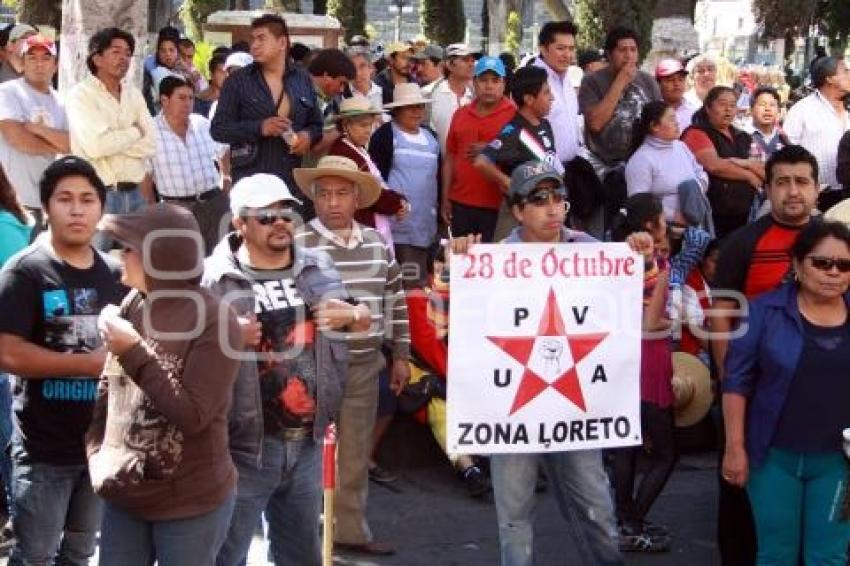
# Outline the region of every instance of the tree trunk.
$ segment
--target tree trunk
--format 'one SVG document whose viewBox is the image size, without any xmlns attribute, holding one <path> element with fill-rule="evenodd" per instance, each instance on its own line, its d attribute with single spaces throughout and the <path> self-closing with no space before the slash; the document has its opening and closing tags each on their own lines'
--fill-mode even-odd
<svg viewBox="0 0 850 566">
<path fill-rule="evenodd" d="M 489 0 L 488 53 L 491 55 L 497 55 L 506 50 L 505 42 L 507 34 L 507 22 L 508 16 L 512 11 L 522 15 L 524 0 Z"/>
<path fill-rule="evenodd" d="M 656 5 L 654 11 L 655 18 L 666 17 L 682 17 L 690 19 L 693 22 L 696 3 L 696 0 L 656 0 Z"/>
<path fill-rule="evenodd" d="M 59 30 L 61 25 L 61 8 L 62 4 L 61 0 L 19 0 L 17 6 L 17 21 L 35 25 L 48 25 Z"/>
<path fill-rule="evenodd" d="M 347 42 L 355 35 L 366 35 L 365 30 L 365 25 L 366 15 L 365 4 L 366 0 L 327 0 L 327 13 L 332 16 L 338 19 L 345 30 L 344 38 Z"/>
<path fill-rule="evenodd" d="M 300 0 L 266 0 L 265 3 L 266 7 L 271 8 L 281 9 L 287 12 L 297 13 L 301 12 Z"/>
<path fill-rule="evenodd" d="M 185 0 L 182 7 L 181 14 L 181 18 L 185 26 L 188 35 L 200 38 L 202 35 L 202 27 L 208 15 L 219 10 L 225 10 L 228 6 L 228 0 Z"/>
<path fill-rule="evenodd" d="M 425 36 L 430 40 L 440 45 L 446 45 L 463 42 L 465 33 L 465 20 L 462 0 L 420 0 L 420 20 Z"/>
<path fill-rule="evenodd" d="M 88 40 L 95 32 L 108 27 L 116 27 L 131 33 L 136 40 L 136 47 L 128 76 L 134 80 L 137 87 L 141 89 L 144 49 L 147 40 L 148 8 L 148 0 L 63 0 L 62 5 L 61 47 L 59 75 L 59 90 L 69 89 L 88 74 L 86 64 Z"/>
<path fill-rule="evenodd" d="M 160 29 L 168 25 L 173 25 L 172 18 L 175 14 L 173 13 L 172 4 L 169 0 L 148 0 L 148 31 L 155 34 Z"/>
<path fill-rule="evenodd" d="M 545 5 L 552 16 L 553 20 L 561 21 L 573 19 L 568 7 L 571 3 L 571 0 L 545 0 Z"/>
</svg>

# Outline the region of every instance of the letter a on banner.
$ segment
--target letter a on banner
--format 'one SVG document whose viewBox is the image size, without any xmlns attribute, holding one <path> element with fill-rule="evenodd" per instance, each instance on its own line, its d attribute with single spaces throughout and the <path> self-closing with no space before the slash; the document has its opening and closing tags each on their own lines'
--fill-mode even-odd
<svg viewBox="0 0 850 566">
<path fill-rule="evenodd" d="M 625 244 L 483 244 L 474 246 L 468 255 L 451 257 L 447 441 L 449 450 L 458 453 L 500 453 L 551 452 L 632 445 L 640 442 L 639 380 L 643 270 L 599 270 L 599 260 L 642 264 Z M 483 256 L 494 268 L 485 275 L 469 266 L 480 265 Z M 505 267 L 519 263 L 530 267 L 531 278 Z M 552 265 L 582 266 L 574 269 L 551 269 Z"/>
</svg>

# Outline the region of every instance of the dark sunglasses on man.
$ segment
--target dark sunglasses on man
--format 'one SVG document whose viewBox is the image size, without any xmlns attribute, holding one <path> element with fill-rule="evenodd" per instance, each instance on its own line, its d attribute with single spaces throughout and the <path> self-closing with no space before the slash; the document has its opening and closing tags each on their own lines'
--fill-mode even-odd
<svg viewBox="0 0 850 566">
<path fill-rule="evenodd" d="M 290 209 L 262 209 L 250 214 L 260 225 L 267 226 L 273 225 L 276 221 L 281 220 L 285 223 L 294 223 L 297 218 L 297 213 Z"/>
</svg>

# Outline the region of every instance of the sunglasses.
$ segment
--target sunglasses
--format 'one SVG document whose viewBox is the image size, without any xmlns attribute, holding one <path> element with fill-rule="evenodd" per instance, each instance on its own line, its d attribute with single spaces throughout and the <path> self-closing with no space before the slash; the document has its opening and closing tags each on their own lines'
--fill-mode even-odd
<svg viewBox="0 0 850 566">
<path fill-rule="evenodd" d="M 267 226 L 273 225 L 276 221 L 281 220 L 286 223 L 294 223 L 296 218 L 296 214 L 294 211 L 287 209 L 271 209 L 267 210 L 261 210 L 252 215 L 260 225 Z"/>
<path fill-rule="evenodd" d="M 832 258 L 820 256 L 808 256 L 813 267 L 821 271 L 827 272 L 832 270 L 833 267 L 837 267 L 838 271 L 842 273 L 846 273 L 850 272 L 850 259 L 842 258 Z"/>
<path fill-rule="evenodd" d="M 545 206 L 551 202 L 555 204 L 564 204 L 569 211 L 569 202 L 566 201 L 566 196 L 565 192 L 556 190 L 539 190 L 527 196 L 524 200 L 525 203 L 535 206 Z"/>
</svg>

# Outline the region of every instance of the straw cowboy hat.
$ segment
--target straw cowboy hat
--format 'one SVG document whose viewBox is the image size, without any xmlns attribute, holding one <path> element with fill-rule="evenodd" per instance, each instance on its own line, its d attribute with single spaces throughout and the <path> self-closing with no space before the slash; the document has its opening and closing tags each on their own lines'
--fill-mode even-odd
<svg viewBox="0 0 850 566">
<path fill-rule="evenodd" d="M 388 109 L 406 106 L 431 104 L 432 100 L 424 97 L 419 86 L 414 83 L 403 83 L 395 86 L 393 92 L 393 102 L 383 106 L 384 109 Z"/>
<path fill-rule="evenodd" d="M 356 95 L 352 97 L 343 99 L 339 107 L 339 111 L 337 115 L 333 117 L 333 121 L 337 121 L 343 119 L 369 115 L 379 115 L 383 114 L 382 110 L 374 108 L 366 97 L 360 95 Z"/>
<path fill-rule="evenodd" d="M 823 218 L 828 221 L 835 221 L 850 225 L 850 198 L 841 201 L 834 205 L 826 211 Z"/>
<path fill-rule="evenodd" d="M 709 370 L 696 356 L 683 352 L 673 352 L 672 359 L 674 374 L 672 380 L 672 384 L 674 396 L 674 406 L 675 426 L 680 427 L 687 427 L 696 424 L 704 418 L 710 409 L 713 399 Z"/>
<path fill-rule="evenodd" d="M 358 208 L 367 208 L 373 205 L 379 198 L 382 188 L 377 178 L 371 174 L 360 171 L 354 161 L 345 157 L 333 155 L 329 155 L 321 158 L 314 168 L 296 168 L 293 172 L 295 181 L 307 197 L 314 201 L 313 185 L 316 180 L 323 177 L 339 177 L 349 180 L 359 187 Z"/>
</svg>

